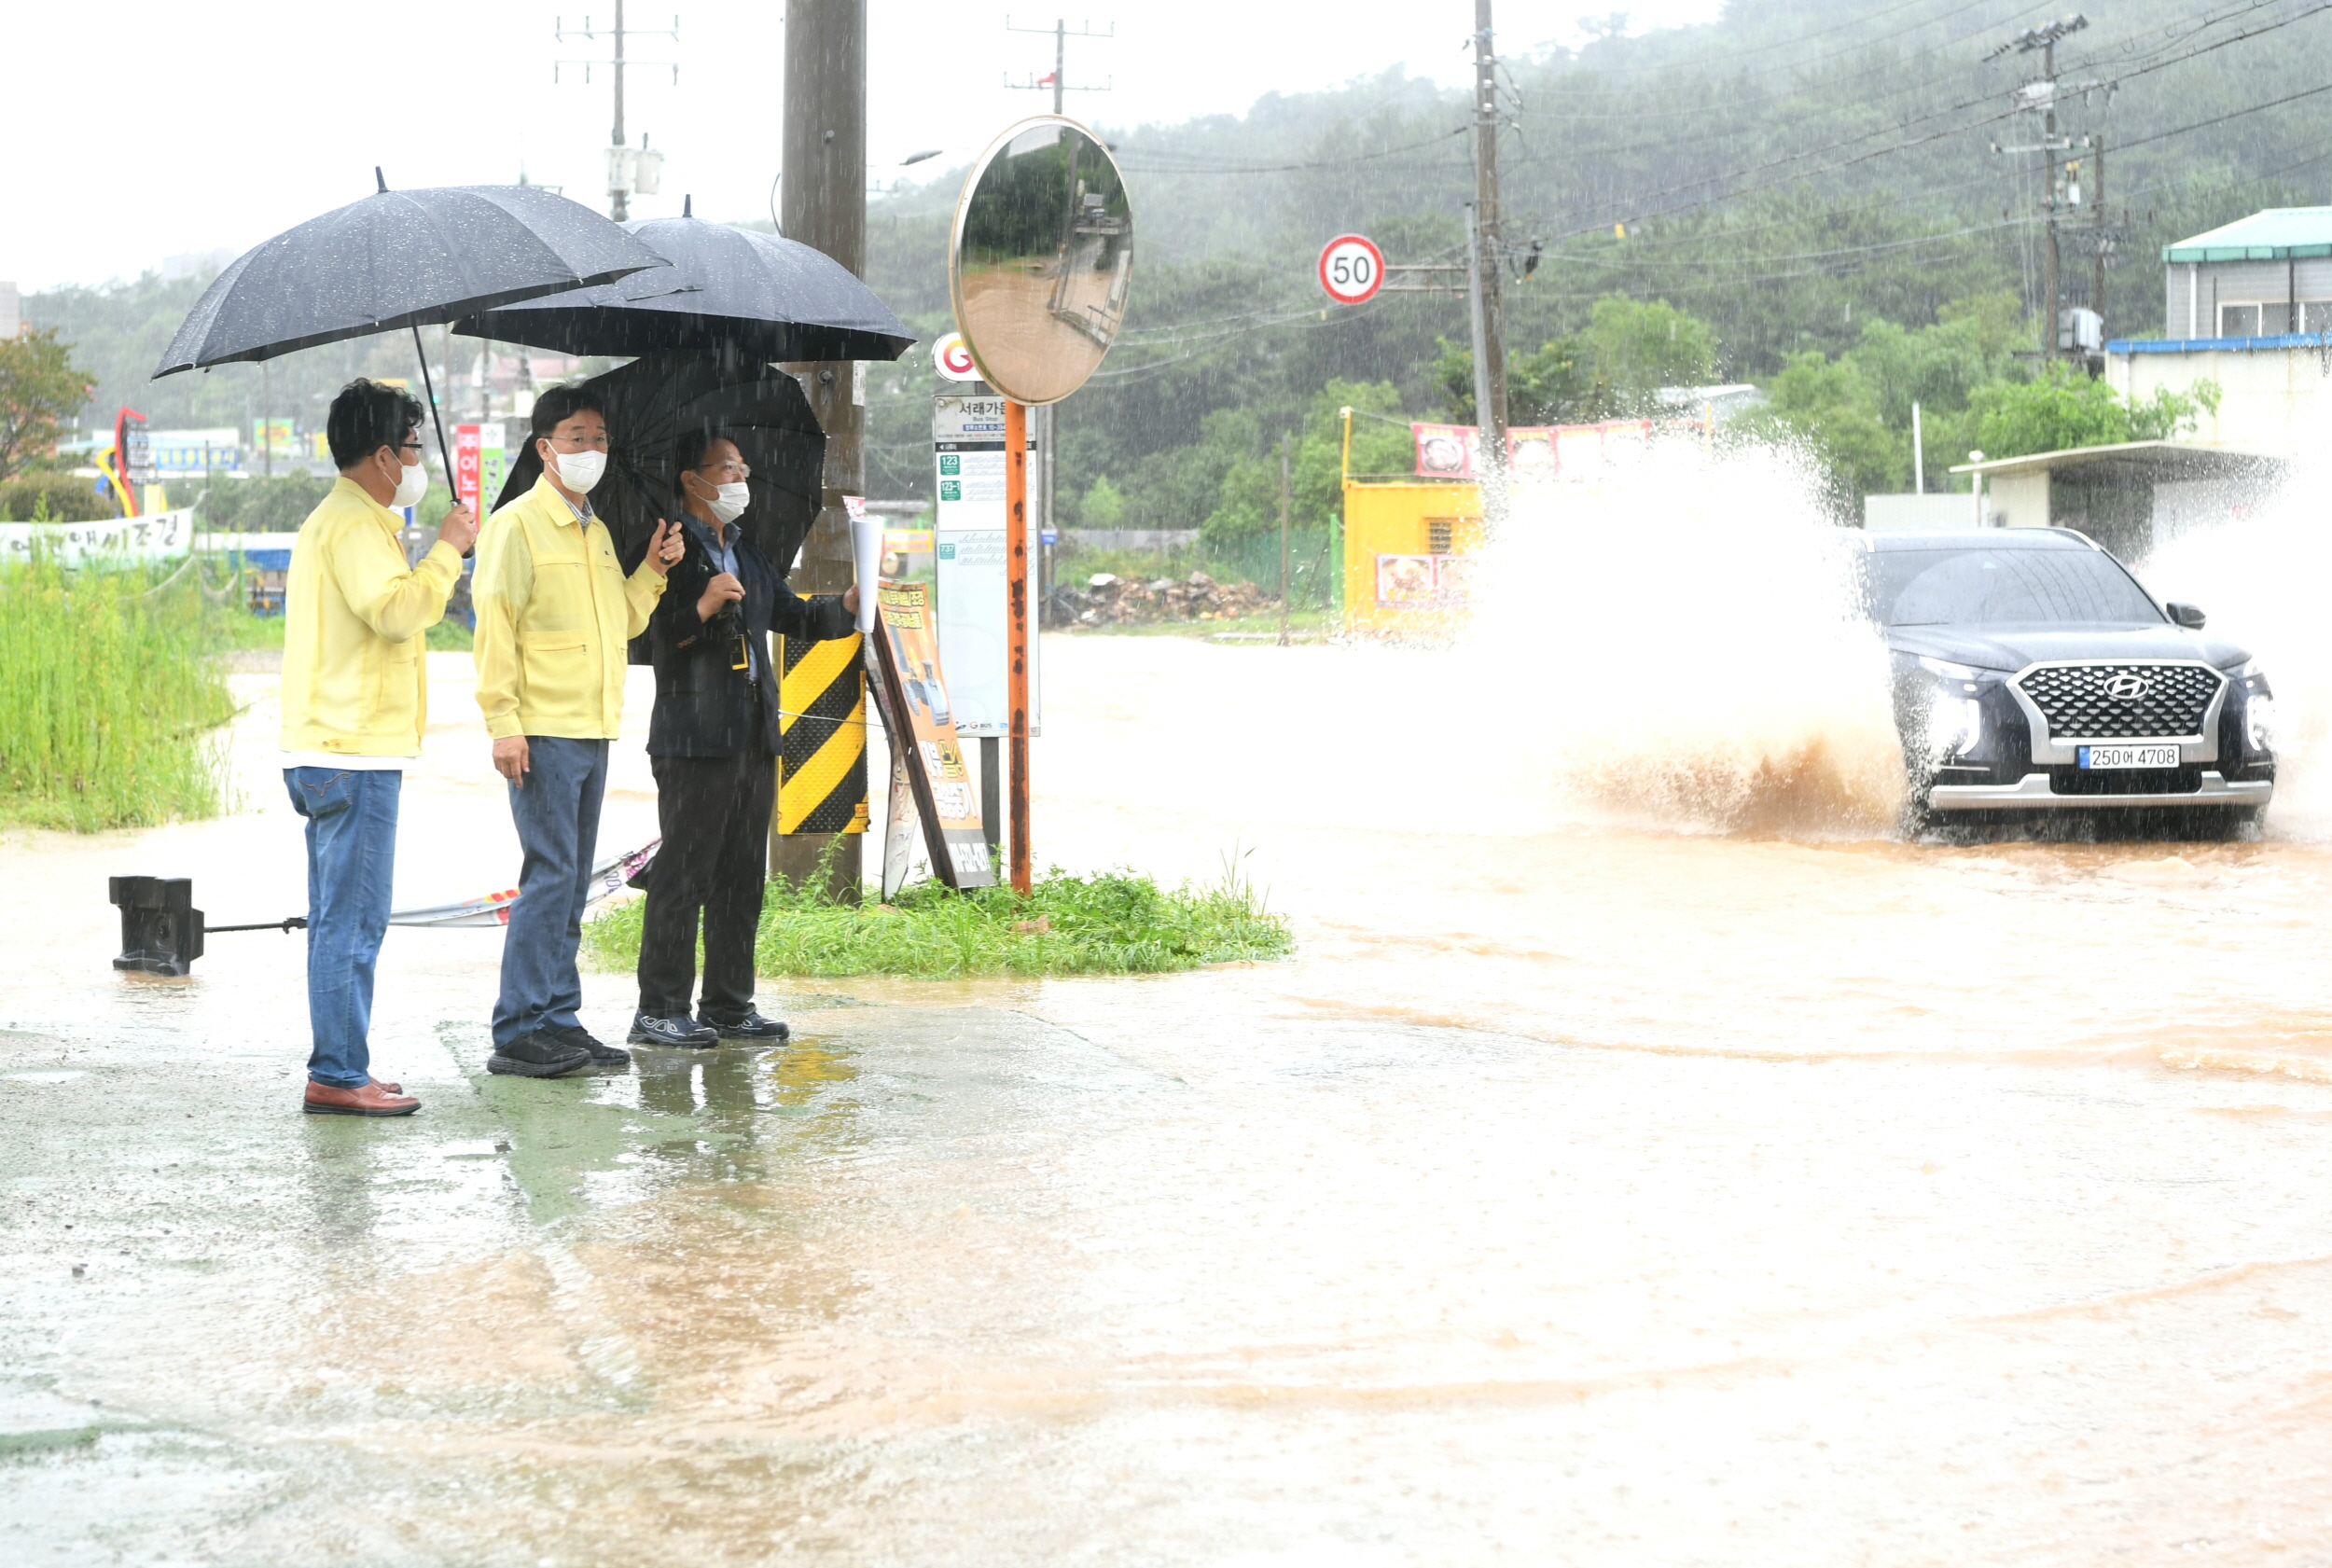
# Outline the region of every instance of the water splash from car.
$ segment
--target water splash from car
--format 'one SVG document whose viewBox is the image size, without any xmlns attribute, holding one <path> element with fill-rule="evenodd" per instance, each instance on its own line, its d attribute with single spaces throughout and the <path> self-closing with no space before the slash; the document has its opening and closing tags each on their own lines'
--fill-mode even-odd
<svg viewBox="0 0 2332 1568">
<path fill-rule="evenodd" d="M 1887 657 L 1875 630 L 1856 612 L 1851 539 L 1825 515 L 1809 464 L 1772 449 L 1721 452 L 1688 437 L 1659 441 L 1638 463 L 1601 482 L 1518 490 L 1506 524 L 1489 547 L 1480 602 L 1465 643 L 1506 718 L 1495 721 L 1543 793 L 1549 785 L 1570 815 L 1705 831 L 1861 838 L 1892 830 L 1905 796 L 1904 762 L 1891 711 Z"/>
<path fill-rule="evenodd" d="M 2271 838 L 2332 840 L 2332 617 L 2325 610 L 2325 587 L 2332 581 L 2332 535 L 2323 524 L 2323 481 L 2332 479 L 2320 461 L 2298 465 L 2282 487 L 2266 491 L 2215 520 L 2195 524 L 2156 546 L 2136 566 L 2142 580 L 2158 597 L 2197 603 L 2206 610 L 2212 630 L 2248 648 L 2270 677 L 2274 693 L 2278 789 L 2266 828 Z"/>
</svg>

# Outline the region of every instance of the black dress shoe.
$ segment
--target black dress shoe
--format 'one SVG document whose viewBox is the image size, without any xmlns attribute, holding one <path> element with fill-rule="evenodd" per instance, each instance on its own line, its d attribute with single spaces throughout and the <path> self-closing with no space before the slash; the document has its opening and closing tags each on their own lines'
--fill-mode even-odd
<svg viewBox="0 0 2332 1568">
<path fill-rule="evenodd" d="M 653 1017 L 641 1012 L 635 1016 L 629 1038 L 631 1044 L 706 1049 L 717 1046 L 720 1036 L 715 1029 L 684 1015 L 676 1017 Z"/>
<path fill-rule="evenodd" d="M 783 1021 L 769 1019 L 749 1007 L 740 1020 L 725 1020 L 707 1016 L 705 1020 L 716 1030 L 720 1038 L 751 1041 L 787 1040 L 790 1035 L 789 1026 Z"/>
<path fill-rule="evenodd" d="M 546 1029 L 563 1040 L 587 1051 L 594 1066 L 610 1067 L 628 1065 L 632 1060 L 629 1051 L 605 1045 L 578 1025 L 573 1026 L 545 1025 Z"/>
<path fill-rule="evenodd" d="M 486 1063 L 491 1074 L 539 1077 L 555 1077 L 579 1071 L 592 1064 L 590 1052 L 564 1040 L 547 1029 L 540 1029 L 497 1048 Z"/>
</svg>

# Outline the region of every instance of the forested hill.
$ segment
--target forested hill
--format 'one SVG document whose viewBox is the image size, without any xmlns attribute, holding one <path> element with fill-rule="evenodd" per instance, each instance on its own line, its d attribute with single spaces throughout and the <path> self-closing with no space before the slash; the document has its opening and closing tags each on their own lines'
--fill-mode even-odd
<svg viewBox="0 0 2332 1568">
<path fill-rule="evenodd" d="M 1519 354 L 1585 327 L 1594 300 L 1611 294 L 1670 301 L 1714 326 L 1719 377 L 1766 380 L 1794 353 L 1848 351 L 1874 320 L 1925 327 L 1953 301 L 2009 291 L 2031 312 L 2040 295 L 2039 156 L 1993 152 L 2039 141 L 2038 117 L 2013 112 L 2010 92 L 2040 69 L 2038 53 L 1984 54 L 2064 12 L 1991 0 L 1863 0 L 1855 6 L 1737 0 L 1715 23 L 1513 57 L 1506 76 L 1503 189 L 1509 245 L 1543 240 L 1546 254 L 1531 282 L 1508 285 L 1508 346 Z M 1390 297 L 1323 318 L 1311 262 L 1323 240 L 1346 228 L 1371 233 L 1397 262 L 1458 257 L 1471 181 L 1466 95 L 1392 73 L 1331 91 L 1266 97 L 1246 115 L 1112 131 L 1138 205 L 1141 250 L 1129 337 L 1090 389 L 1063 410 L 1064 455 L 1082 482 L 1105 470 L 1123 480 L 1145 455 L 1200 443 L 1208 412 L 1248 409 L 1266 442 L 1329 380 L 1390 381 L 1413 413 L 1443 406 L 1431 371 L 1440 340 L 1465 340 L 1463 303 L 1431 296 Z M 2332 84 L 2332 18 L 2322 0 L 2231 0 L 2218 5 L 2104 0 L 2058 49 L 2061 133 L 2102 136 L 2107 151 L 2108 330 L 2131 336 L 2159 329 L 2161 244 L 2260 208 L 2325 201 L 2332 146 L 2332 90 L 2259 108 Z M 933 326 L 944 321 L 944 216 L 957 182 L 945 178 L 876 207 L 877 273 L 887 293 Z M 2089 303 L 2091 250 L 2085 207 L 2063 243 L 2066 302 Z"/>
<path fill-rule="evenodd" d="M 1992 151 L 2037 142 L 2038 118 L 2011 109 L 2012 90 L 2038 72 L 2038 54 L 1984 55 L 2058 12 L 2000 0 L 1738 0 L 1713 24 L 1536 49 L 1520 4 L 1504 7 L 1504 189 L 1508 245 L 1544 244 L 1534 276 L 1508 286 L 1508 345 L 1518 356 L 1585 339 L 1598 299 L 1667 301 L 1708 328 L 1714 376 L 1763 381 L 1868 348 L 1870 334 L 1982 317 L 2028 342 L 2037 340 L 2039 158 Z M 1371 396 L 1386 412 L 1438 416 L 1450 408 L 1442 343 L 1466 340 L 1462 300 L 1415 294 L 1324 312 L 1311 267 L 1321 241 L 1346 228 L 1370 233 L 1399 262 L 1458 257 L 1471 179 L 1466 96 L 1393 72 L 1330 90 L 1269 96 L 1242 116 L 1110 129 L 1136 202 L 1139 249 L 1128 334 L 1095 382 L 1062 409 L 1062 491 L 1071 506 L 1104 474 L 1124 493 L 1126 522 L 1190 524 L 1219 508 L 1228 472 L 1299 425 L 1330 384 L 1383 383 Z M 2161 243 L 2265 207 L 2325 201 L 2332 132 L 2331 0 L 2103 0 L 2059 48 L 2061 132 L 2106 142 L 2110 332 L 2132 336 L 2159 326 Z M 926 337 L 947 326 L 943 245 L 960 170 L 872 204 L 870 280 Z M 927 396 L 940 387 L 921 350 L 875 380 L 877 431 L 869 489 L 893 496 L 928 492 Z M 88 329 L 118 313 L 152 329 L 160 284 L 32 298 L 27 314 Z M 2086 206 L 2064 243 L 2066 302 L 2087 304 L 2091 255 Z M 175 382 L 225 406 L 241 368 Z M 154 358 L 146 348 L 99 353 L 112 400 L 116 373 Z M 1907 453 L 1893 400 L 1871 414 Z M 1449 2 L 1451 49 L 1462 44 L 1467 7 Z M 2000 331 L 1986 329 L 1985 364 L 2007 364 Z M 172 420 L 170 382 L 142 393 Z M 1866 468 L 1883 469 L 1876 432 Z"/>
</svg>

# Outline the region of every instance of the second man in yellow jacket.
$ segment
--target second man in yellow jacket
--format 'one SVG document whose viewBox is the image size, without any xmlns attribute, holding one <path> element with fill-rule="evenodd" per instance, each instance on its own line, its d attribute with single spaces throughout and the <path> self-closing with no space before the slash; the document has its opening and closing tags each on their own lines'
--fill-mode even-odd
<svg viewBox="0 0 2332 1568">
<path fill-rule="evenodd" d="M 629 640 L 643 631 L 682 548 L 677 532 L 659 520 L 642 565 L 626 576 L 610 534 L 587 498 L 606 467 L 609 437 L 603 412 L 586 389 L 562 385 L 539 397 L 530 425 L 544 475 L 527 494 L 494 512 L 479 535 L 475 576 L 477 695 L 492 742 L 493 766 L 504 777 L 523 854 L 518 898 L 509 912 L 488 1067 L 494 1074 L 549 1076 L 629 1062 L 628 1053 L 594 1039 L 579 1023 L 580 985 L 576 958 L 607 770 L 608 742 L 619 733 Z"/>
</svg>

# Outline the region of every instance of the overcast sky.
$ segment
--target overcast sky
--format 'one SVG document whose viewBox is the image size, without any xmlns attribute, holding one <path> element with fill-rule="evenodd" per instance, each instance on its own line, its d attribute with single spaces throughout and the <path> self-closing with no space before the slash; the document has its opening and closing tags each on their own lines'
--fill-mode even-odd
<svg viewBox="0 0 2332 1568">
<path fill-rule="evenodd" d="M 607 55 L 605 43 L 553 39 L 555 19 L 579 28 L 585 12 L 556 9 L 569 0 L 406 0 L 401 5 L 255 5 L 115 0 L 95 12 L 56 4 L 14 7 L 8 23 L 9 105 L 16 125 L 39 128 L 13 166 L 15 220 L 0 235 L 0 277 L 34 289 L 133 276 L 174 255 L 243 250 L 300 220 L 368 194 L 376 162 L 397 186 L 513 183 L 521 172 L 600 208 L 611 106 L 607 72 L 553 63 Z M 1070 94 L 1068 112 L 1117 127 L 1244 110 L 1264 93 L 1321 88 L 1397 65 L 1449 84 L 1463 79 L 1471 0 L 1350 0 L 1330 8 L 1242 0 L 1152 0 L 1094 7 L 1069 25 L 1116 30 L 1114 39 L 1071 39 L 1069 82 L 1112 82 L 1114 91 Z M 679 62 L 629 72 L 627 130 L 668 152 L 662 196 L 637 201 L 633 216 L 674 215 L 689 192 L 700 215 L 729 220 L 766 215 L 780 158 L 783 0 L 631 0 L 628 25 L 669 28 L 677 4 L 680 37 L 635 37 L 632 58 Z M 926 171 L 970 155 L 1010 118 L 1049 106 L 1049 97 L 1002 86 L 1051 68 L 1052 38 L 1007 32 L 1005 22 L 1048 30 L 1059 12 L 963 0 L 871 0 L 869 52 L 869 179 L 888 181 L 909 151 L 945 147 Z M 1506 3 L 1500 18 L 1501 46 L 1511 52 L 1574 38 L 1577 17 L 1609 14 L 1615 4 Z M 1719 0 L 1639 0 L 1632 27 L 1708 20 Z M 613 13 L 605 0 L 582 0 L 603 30 Z"/>
</svg>

